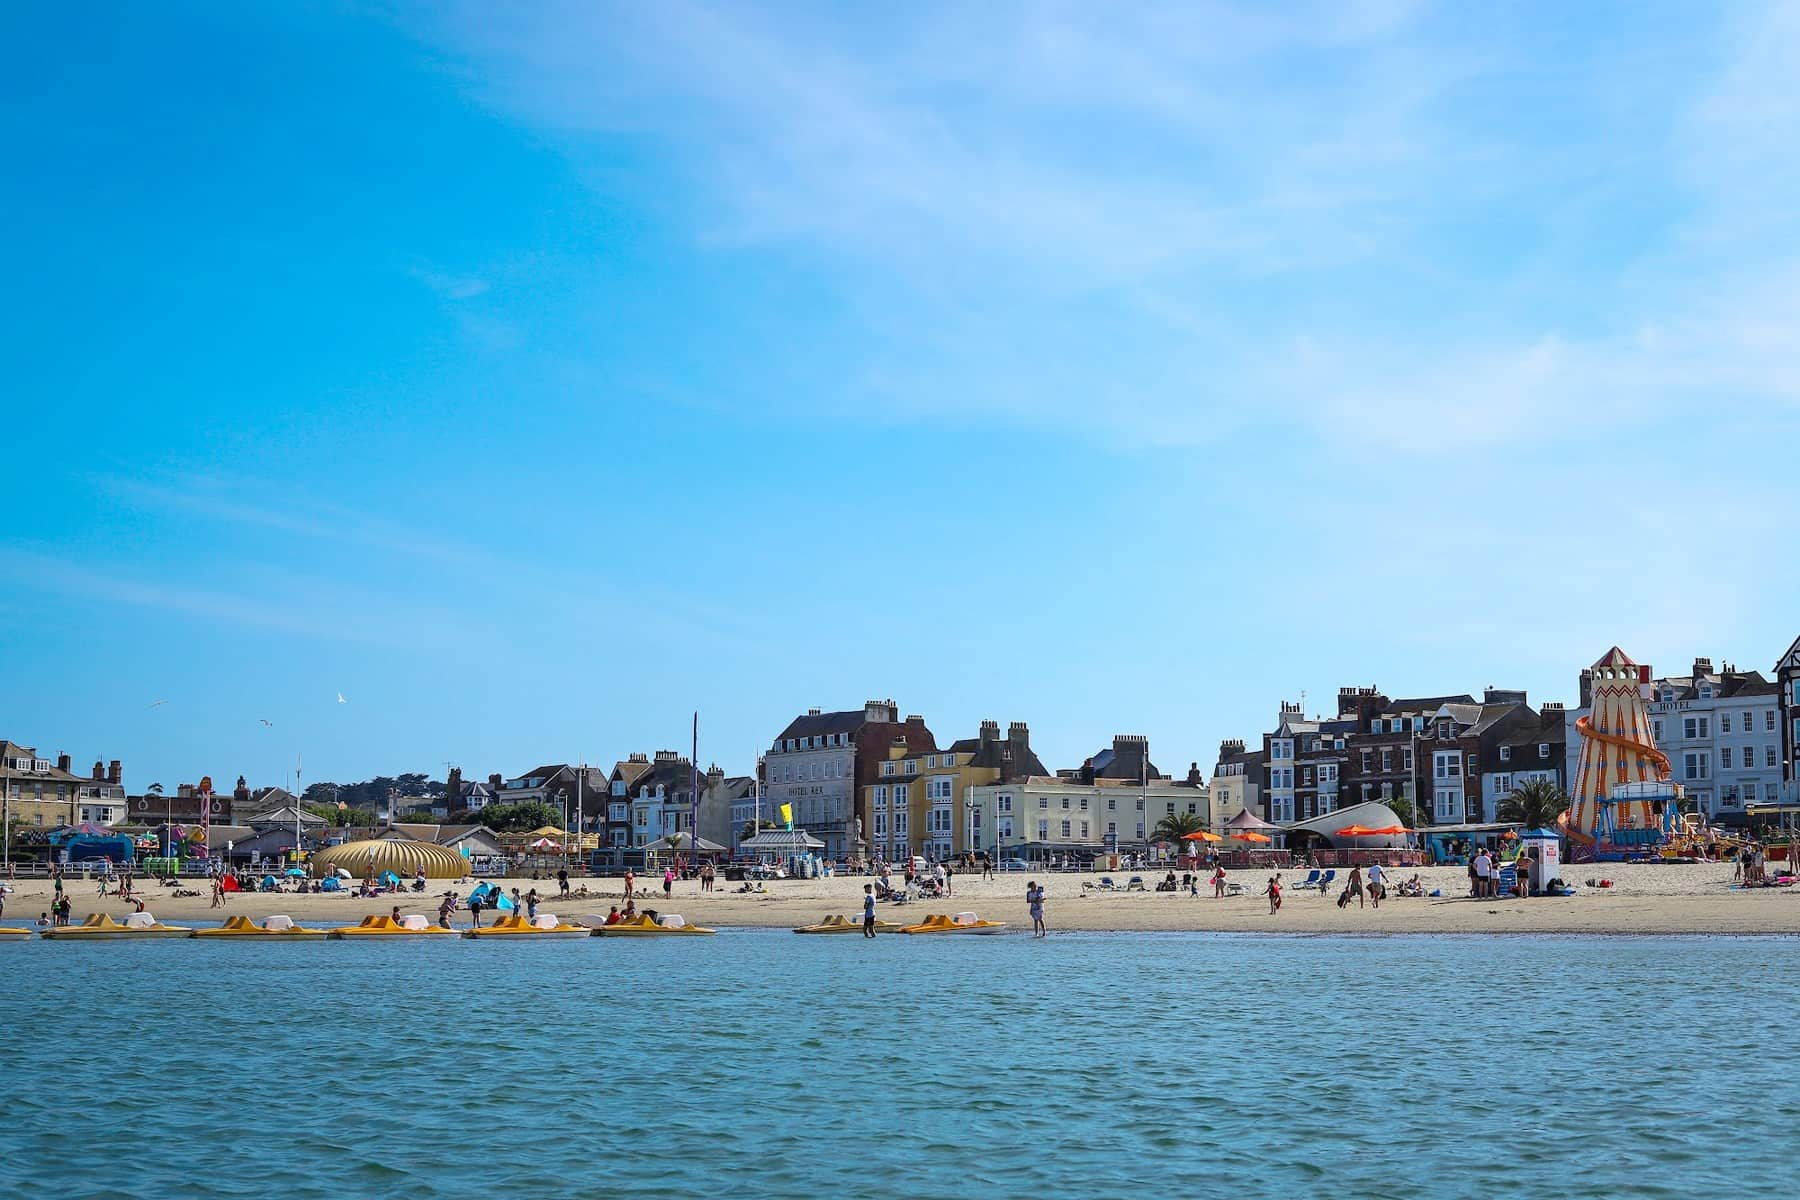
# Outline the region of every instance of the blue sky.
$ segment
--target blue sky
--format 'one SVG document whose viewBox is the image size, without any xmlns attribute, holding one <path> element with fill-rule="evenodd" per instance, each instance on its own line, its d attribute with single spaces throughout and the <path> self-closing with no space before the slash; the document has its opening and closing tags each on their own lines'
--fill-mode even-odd
<svg viewBox="0 0 1800 1200">
<path fill-rule="evenodd" d="M 649 5 L 120 7 L 8 6 L 0 16 L 7 241 L 0 388 L 12 452 L 0 477 L 0 641 L 6 665 L 0 734 L 84 760 L 124 758 L 132 787 L 212 776 L 277 783 L 303 754 L 308 781 L 461 764 L 471 775 L 685 744 L 689 712 L 702 710 L 703 758 L 743 770 L 794 712 L 890 696 L 952 738 L 987 718 L 1029 721 L 1046 761 L 1068 767 L 1121 731 L 1147 733 L 1165 770 L 1267 728 L 1279 701 L 1372 682 L 1397 695 L 1523 685 L 1538 699 L 1572 699 L 1574 673 L 1614 643 L 1661 667 L 1704 654 L 1766 669 L 1800 630 L 1793 534 L 1800 432 L 1800 93 L 1791 85 L 1800 18 L 1777 5 L 1093 5 L 725 6 Z"/>
</svg>

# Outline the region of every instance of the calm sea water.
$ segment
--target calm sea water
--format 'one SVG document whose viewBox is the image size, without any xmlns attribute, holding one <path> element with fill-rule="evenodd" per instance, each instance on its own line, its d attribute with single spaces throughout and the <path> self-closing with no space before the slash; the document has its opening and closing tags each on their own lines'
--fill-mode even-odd
<svg viewBox="0 0 1800 1200">
<path fill-rule="evenodd" d="M 1762 1184 L 1750 1176 L 1783 1171 L 1800 1119 L 1800 1064 L 1790 1054 L 1800 940 L 1778 939 L 1313 938 L 1138 934 L 969 939 L 825 938 L 730 930 L 710 940 L 468 942 L 0 944 L 0 1195 L 325 1197 L 804 1196 L 1216 1196 L 1710 1196 Z"/>
</svg>

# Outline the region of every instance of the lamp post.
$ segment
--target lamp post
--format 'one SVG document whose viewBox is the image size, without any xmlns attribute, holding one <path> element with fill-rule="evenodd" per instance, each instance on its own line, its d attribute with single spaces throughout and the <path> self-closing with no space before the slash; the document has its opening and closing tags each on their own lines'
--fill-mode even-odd
<svg viewBox="0 0 1800 1200">
<path fill-rule="evenodd" d="M 563 818 L 562 868 L 566 872 L 568 863 L 569 796 L 566 787 L 558 791 L 558 796 L 561 803 Z"/>
</svg>

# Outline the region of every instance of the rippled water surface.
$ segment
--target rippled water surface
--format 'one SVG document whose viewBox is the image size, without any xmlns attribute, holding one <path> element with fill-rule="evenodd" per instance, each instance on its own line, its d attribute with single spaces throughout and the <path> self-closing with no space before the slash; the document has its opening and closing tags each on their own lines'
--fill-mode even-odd
<svg viewBox="0 0 1800 1200">
<path fill-rule="evenodd" d="M 1780 1166 L 1800 1123 L 1800 1088 L 1786 1038 L 1800 1019 L 1794 939 L 1280 938 L 1149 934 L 865 940 L 728 931 L 708 940 L 254 944 L 174 941 L 0 944 L 0 1196 L 428 1197 L 995 1196 L 1709 1196 L 1761 1185 L 1744 1176 Z"/>
</svg>

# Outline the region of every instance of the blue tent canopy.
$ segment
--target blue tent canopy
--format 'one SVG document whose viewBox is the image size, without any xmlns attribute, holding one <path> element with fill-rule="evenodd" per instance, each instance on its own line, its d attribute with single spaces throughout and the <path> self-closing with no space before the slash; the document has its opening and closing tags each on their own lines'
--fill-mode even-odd
<svg viewBox="0 0 1800 1200">
<path fill-rule="evenodd" d="M 472 903 L 479 900 L 485 905 L 500 911 L 511 911 L 515 908 L 512 902 L 502 889 L 490 883 L 485 882 L 476 886 L 468 896 L 467 902 Z"/>
<path fill-rule="evenodd" d="M 383 872 L 378 881 L 385 886 L 394 886 L 400 883 L 400 876 L 390 870 Z"/>
<path fill-rule="evenodd" d="M 320 886 L 322 891 L 327 892 L 333 892 L 341 889 L 341 884 L 339 879 L 335 876 L 328 876 L 322 880 Z"/>
</svg>

